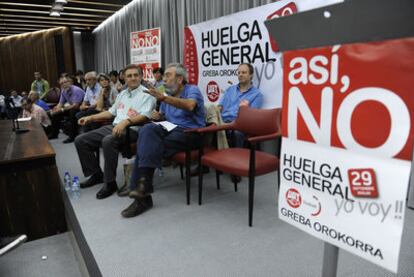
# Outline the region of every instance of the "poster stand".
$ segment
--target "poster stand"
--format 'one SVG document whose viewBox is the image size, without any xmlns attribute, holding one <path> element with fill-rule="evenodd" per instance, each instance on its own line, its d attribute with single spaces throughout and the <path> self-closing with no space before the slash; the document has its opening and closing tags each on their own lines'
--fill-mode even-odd
<svg viewBox="0 0 414 277">
<path fill-rule="evenodd" d="M 414 15 L 414 1 L 410 0 L 346 0 L 345 2 L 284 17 L 277 18 L 264 22 L 271 36 L 276 40 L 280 51 L 294 50 L 358 42 L 379 41 L 389 39 L 393 39 L 414 36 L 414 24 L 412 24 L 412 19 Z M 337 273 L 338 256 L 339 248 L 331 244 L 324 242 L 324 249 L 322 271 L 322 277 L 335 277 Z M 413 179 L 411 179 L 411 187 L 413 187 Z"/>
</svg>

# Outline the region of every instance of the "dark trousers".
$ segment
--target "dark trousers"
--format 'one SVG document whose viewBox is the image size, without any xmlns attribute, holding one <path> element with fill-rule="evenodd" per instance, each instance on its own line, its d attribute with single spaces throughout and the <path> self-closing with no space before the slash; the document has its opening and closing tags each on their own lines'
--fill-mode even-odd
<svg viewBox="0 0 414 277">
<path fill-rule="evenodd" d="M 74 139 L 79 131 L 77 131 L 78 127 L 76 113 L 80 111 L 77 109 L 73 109 L 69 110 L 66 110 L 66 111 L 62 113 L 54 114 L 51 118 L 52 124 L 50 136 L 54 137 L 58 136 L 62 121 L 66 116 L 66 120 L 67 119 L 65 127 L 67 128 L 68 135 L 69 137 Z"/>
<path fill-rule="evenodd" d="M 78 154 L 84 175 L 86 176 L 90 176 L 101 171 L 101 169 L 96 156 L 96 152 L 101 146 L 103 150 L 104 160 L 104 179 L 105 183 L 116 181 L 116 169 L 117 169 L 119 153 L 125 145 L 126 141 L 125 136 L 115 137 L 112 134 L 113 125 L 107 125 L 80 135 L 75 140 L 75 144 Z M 130 130 L 130 140 L 136 140 L 138 136 L 137 132 L 133 130 Z"/>
<path fill-rule="evenodd" d="M 244 148 L 245 144 L 245 134 L 239 131 L 235 130 L 230 130 L 232 131 L 227 131 L 226 133 L 228 141 L 230 147 L 235 148 Z"/>
<path fill-rule="evenodd" d="M 163 127 L 155 124 L 147 124 L 140 129 L 135 162 L 130 181 L 130 188 L 135 189 L 138 180 L 142 177 L 146 177 L 152 179 L 153 176 L 140 176 L 142 171 L 138 168 L 150 168 L 154 169 L 162 166 L 162 159 L 171 157 L 178 152 L 185 151 L 188 146 L 187 144 L 193 145 L 197 141 L 197 137 L 188 137 L 184 132 L 184 128 L 177 127 L 168 133 Z"/>
</svg>

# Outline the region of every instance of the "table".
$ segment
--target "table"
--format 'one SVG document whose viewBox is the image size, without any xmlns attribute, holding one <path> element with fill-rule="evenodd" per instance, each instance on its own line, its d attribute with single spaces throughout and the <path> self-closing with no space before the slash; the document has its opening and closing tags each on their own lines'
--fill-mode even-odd
<svg viewBox="0 0 414 277">
<path fill-rule="evenodd" d="M 29 129 L 29 132 L 18 134 L 12 131 L 12 122 L 8 120 L 0 120 L 0 236 L 9 236 L 24 233 L 32 240 L 60 233 L 66 231 L 66 226 L 60 181 L 55 159 L 55 153 L 48 141 L 46 134 L 38 121 L 33 120 L 20 123 L 21 128 Z"/>
</svg>

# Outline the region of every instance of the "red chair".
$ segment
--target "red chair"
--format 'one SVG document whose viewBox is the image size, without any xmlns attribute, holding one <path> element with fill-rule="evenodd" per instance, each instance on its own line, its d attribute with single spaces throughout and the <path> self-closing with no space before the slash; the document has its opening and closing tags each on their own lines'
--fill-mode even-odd
<svg viewBox="0 0 414 277">
<path fill-rule="evenodd" d="M 228 173 L 234 175 L 248 177 L 249 181 L 248 195 L 249 209 L 249 226 L 252 227 L 255 176 L 263 175 L 274 171 L 278 171 L 279 167 L 279 157 L 265 152 L 256 150 L 257 144 L 263 141 L 275 139 L 280 140 L 281 136 L 280 121 L 281 113 L 281 109 L 254 109 L 247 107 L 241 107 L 237 119 L 232 123 L 219 126 L 212 126 L 193 130 L 199 133 L 215 132 L 221 130 L 237 130 L 242 132 L 246 135 L 249 148 L 230 148 L 208 152 L 199 154 L 199 205 L 201 205 L 202 199 L 202 190 L 203 176 L 201 170 L 202 166 L 213 168 L 217 171 Z"/>
<path fill-rule="evenodd" d="M 191 176 L 191 162 L 197 161 L 198 159 L 199 154 L 199 150 L 192 150 L 189 148 L 184 151 L 179 152 L 173 155 L 171 159 L 173 161 L 177 163 L 180 167 L 181 179 L 184 179 L 183 172 L 183 165 L 185 168 L 185 173 L 186 191 L 186 195 L 187 205 L 191 204 L 190 203 L 190 198 Z M 212 147 L 204 147 L 203 152 L 203 153 L 207 153 L 216 150 Z"/>
</svg>

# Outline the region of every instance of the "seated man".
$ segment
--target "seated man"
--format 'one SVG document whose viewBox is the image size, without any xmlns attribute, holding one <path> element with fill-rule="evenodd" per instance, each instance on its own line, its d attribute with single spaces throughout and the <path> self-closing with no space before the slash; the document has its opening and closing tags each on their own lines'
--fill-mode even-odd
<svg viewBox="0 0 414 277">
<path fill-rule="evenodd" d="M 62 89 L 58 105 L 56 105 L 50 113 L 52 120 L 52 129 L 49 135 L 49 139 L 54 139 L 58 137 L 60 126 L 64 116 L 68 116 L 68 129 L 69 135 L 67 139 L 62 142 L 67 143 L 73 142 L 77 134 L 77 121 L 76 114 L 78 111 L 84 96 L 84 91 L 76 86 L 72 85 L 72 82 L 70 78 L 66 76 L 60 78 L 59 83 Z"/>
<path fill-rule="evenodd" d="M 32 102 L 31 98 L 27 98 L 22 100 L 22 106 L 23 110 L 22 117 L 25 118 L 29 117 L 34 118 L 39 121 L 39 122 L 42 126 L 47 135 L 50 129 L 51 123 L 51 122 L 48 115 L 47 114 L 41 107 Z M 36 91 L 34 93 L 37 95 Z"/>
<path fill-rule="evenodd" d="M 169 64 L 165 72 L 164 79 L 164 85 L 168 95 L 166 95 L 155 88 L 150 88 L 150 94 L 157 98 L 157 100 L 161 102 L 160 113 L 154 112 L 152 117 L 158 121 L 163 116 L 168 121 L 178 126 L 168 132 L 163 126 L 154 123 L 148 124 L 141 128 L 137 144 L 137 154 L 133 171 L 130 182 L 131 191 L 128 196 L 135 199 L 133 203 L 122 212 L 122 216 L 127 217 L 137 216 L 153 206 L 151 194 L 153 191 L 153 186 L 152 181 L 155 168 L 162 167 L 162 158 L 169 158 L 179 151 L 185 150 L 186 146 L 187 138 L 184 130 L 191 128 L 196 128 L 205 126 L 204 115 L 204 101 L 201 93 L 197 86 L 187 84 L 187 72 L 181 64 Z"/>
<path fill-rule="evenodd" d="M 98 113 L 96 109 L 96 103 L 98 99 L 101 92 L 101 86 L 98 84 L 97 79 L 97 75 L 95 71 L 92 71 L 87 73 L 86 74 L 85 76 L 87 85 L 85 95 L 82 103 L 80 107 L 80 112 L 76 115 L 78 119 L 82 117 Z"/>
<path fill-rule="evenodd" d="M 46 102 L 40 99 L 39 100 L 39 95 L 38 93 L 34 91 L 30 91 L 28 97 L 32 102 L 33 103 L 42 108 L 46 112 L 50 110 L 50 109 Z"/>
<path fill-rule="evenodd" d="M 84 175 L 91 177 L 80 184 L 81 188 L 89 187 L 105 181 L 103 186 L 96 196 L 99 200 L 111 195 L 117 190 L 116 173 L 120 148 L 125 142 L 125 129 L 130 125 L 135 125 L 145 123 L 151 117 L 151 113 L 155 106 L 156 100 L 154 97 L 144 92 L 144 87 L 140 86 L 141 80 L 143 75 L 141 67 L 134 65 L 130 65 L 125 68 L 125 76 L 128 88 L 122 91 L 118 96 L 114 104 L 108 111 L 104 111 L 96 114 L 80 118 L 78 124 L 83 125 L 96 120 L 114 119 L 113 124 L 104 126 L 81 135 L 76 138 L 75 144 L 81 164 Z M 101 144 L 105 162 L 103 174 L 95 154 Z M 130 135 L 132 139 L 137 139 L 138 135 L 136 131 L 131 130 Z"/>
<path fill-rule="evenodd" d="M 254 71 L 253 65 L 247 63 L 243 63 L 238 66 L 238 70 L 237 72 L 238 76 L 239 84 L 231 86 L 227 88 L 220 102 L 218 107 L 221 111 L 221 116 L 224 123 L 228 123 L 233 121 L 237 118 L 239 107 L 243 105 L 258 109 L 261 108 L 263 101 L 263 96 L 259 89 L 253 86 L 252 82 Z M 229 140 L 231 147 L 243 147 L 245 137 L 241 132 L 235 131 L 234 134 L 235 138 L 235 142 Z"/>
</svg>

